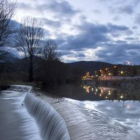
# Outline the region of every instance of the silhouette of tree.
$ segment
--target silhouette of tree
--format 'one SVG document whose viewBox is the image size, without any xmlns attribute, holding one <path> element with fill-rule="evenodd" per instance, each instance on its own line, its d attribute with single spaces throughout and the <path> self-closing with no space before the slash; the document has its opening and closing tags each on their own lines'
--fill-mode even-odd
<svg viewBox="0 0 140 140">
<path fill-rule="evenodd" d="M 57 50 L 57 43 L 56 45 L 55 41 L 51 40 L 49 40 L 44 43 L 43 56 L 44 59 L 49 61 L 50 60 L 59 60 L 59 58 Z"/>
<path fill-rule="evenodd" d="M 16 45 L 18 50 L 22 52 L 23 52 L 24 56 L 26 61 L 25 61 L 28 68 L 29 76 L 29 81 L 32 82 L 33 80 L 33 75 L 35 59 L 36 57 L 34 56 L 37 56 L 41 49 L 41 41 L 43 37 L 43 29 L 40 27 L 42 27 L 42 23 L 38 20 L 34 18 L 26 18 L 23 23 L 20 27 L 18 34 L 18 41 Z"/>
<path fill-rule="evenodd" d="M 11 3 L 6 0 L 0 0 L 0 47 L 7 45 L 9 43 L 8 40 L 10 36 L 13 32 L 12 27 L 11 18 L 13 17 L 16 7 L 16 3 Z"/>
</svg>

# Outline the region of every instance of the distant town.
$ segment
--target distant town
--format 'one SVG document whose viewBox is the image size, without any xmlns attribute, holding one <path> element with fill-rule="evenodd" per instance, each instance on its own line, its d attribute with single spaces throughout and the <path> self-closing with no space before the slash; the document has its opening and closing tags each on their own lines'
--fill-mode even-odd
<svg viewBox="0 0 140 140">
<path fill-rule="evenodd" d="M 86 72 L 86 73 L 83 77 L 82 75 L 82 80 L 92 80 L 96 79 L 101 80 L 114 80 L 125 79 L 123 78 L 128 79 L 133 79 L 140 78 L 140 65 L 113 65 L 115 66 L 106 67 L 101 69 L 97 71 L 95 71 L 91 74 L 90 72 Z"/>
</svg>

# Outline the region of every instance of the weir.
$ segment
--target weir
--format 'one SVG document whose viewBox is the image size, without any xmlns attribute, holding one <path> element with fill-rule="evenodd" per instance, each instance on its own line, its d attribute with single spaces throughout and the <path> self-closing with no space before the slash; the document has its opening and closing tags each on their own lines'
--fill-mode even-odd
<svg viewBox="0 0 140 140">
<path fill-rule="evenodd" d="M 70 140 L 70 137 L 65 123 L 63 119 L 55 109 L 49 104 L 34 96 L 33 94 L 29 93 L 28 93 L 25 98 L 24 102 L 26 107 L 28 111 L 35 119 L 37 124 L 38 124 L 42 138 L 44 139 L 42 140 Z"/>
</svg>

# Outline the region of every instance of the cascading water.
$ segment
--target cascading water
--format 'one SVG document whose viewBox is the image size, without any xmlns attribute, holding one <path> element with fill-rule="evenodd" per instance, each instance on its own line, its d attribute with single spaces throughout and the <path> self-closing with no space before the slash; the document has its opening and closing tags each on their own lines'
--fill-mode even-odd
<svg viewBox="0 0 140 140">
<path fill-rule="evenodd" d="M 62 117 L 56 112 L 54 108 L 47 103 L 43 101 L 42 100 L 37 98 L 33 95 L 30 93 L 28 93 L 25 98 L 24 102 L 26 107 L 28 111 L 35 119 L 40 129 L 41 135 L 44 140 L 70 140 L 69 134 L 65 123 Z"/>
</svg>

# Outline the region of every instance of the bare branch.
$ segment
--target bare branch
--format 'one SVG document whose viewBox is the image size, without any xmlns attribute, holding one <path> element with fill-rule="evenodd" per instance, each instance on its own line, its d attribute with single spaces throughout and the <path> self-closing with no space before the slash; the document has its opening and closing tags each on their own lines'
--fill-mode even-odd
<svg viewBox="0 0 140 140">
<path fill-rule="evenodd" d="M 6 0 L 0 0 L 0 47 L 1 47 L 8 44 L 8 39 L 13 32 L 12 30 L 11 19 L 13 17 L 16 7 L 16 3 L 11 3 Z"/>
<path fill-rule="evenodd" d="M 43 29 L 40 27 L 42 26 L 41 22 L 34 18 L 26 18 L 23 23 L 20 27 L 17 38 L 18 38 L 18 41 L 16 45 L 18 50 L 23 52 L 26 60 L 29 71 L 29 80 L 32 81 L 33 75 L 33 71 L 34 61 L 35 57 L 33 56 L 36 56 L 38 51 L 40 50 L 41 46 L 40 46 L 43 36 Z"/>
<path fill-rule="evenodd" d="M 58 57 L 57 49 L 57 45 L 53 40 L 49 40 L 44 43 L 43 56 L 45 60 L 59 60 Z"/>
</svg>

